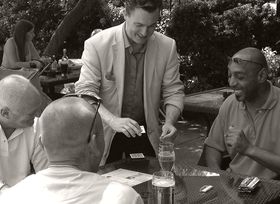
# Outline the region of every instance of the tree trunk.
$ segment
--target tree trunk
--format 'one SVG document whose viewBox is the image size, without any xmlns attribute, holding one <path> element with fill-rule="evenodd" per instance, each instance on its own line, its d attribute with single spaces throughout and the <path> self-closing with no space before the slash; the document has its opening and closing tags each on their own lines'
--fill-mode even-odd
<svg viewBox="0 0 280 204">
<path fill-rule="evenodd" d="M 94 6 L 100 5 L 103 10 L 107 8 L 104 8 L 105 5 L 104 0 L 79 0 L 79 1 L 75 7 L 69 12 L 58 26 L 56 30 L 53 34 L 45 50 L 44 51 L 44 55 L 49 56 L 56 55 L 63 44 L 63 43 L 75 26 L 82 18 L 88 14 L 93 6 Z"/>
</svg>

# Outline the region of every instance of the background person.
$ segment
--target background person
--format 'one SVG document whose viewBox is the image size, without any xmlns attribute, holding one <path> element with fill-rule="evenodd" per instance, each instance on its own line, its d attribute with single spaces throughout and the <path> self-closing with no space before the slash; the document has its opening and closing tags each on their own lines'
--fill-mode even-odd
<svg viewBox="0 0 280 204">
<path fill-rule="evenodd" d="M 34 32 L 34 25 L 32 22 L 23 19 L 18 22 L 15 26 L 13 37 L 9 38 L 4 45 L 4 49 L 2 63 L 2 67 L 10 69 L 18 69 L 23 67 L 28 68 L 42 68 L 44 65 L 43 61 L 49 62 L 49 59 L 45 58 L 40 58 L 40 57 L 32 41 L 35 35 Z"/>
<path fill-rule="evenodd" d="M 183 108 L 183 85 L 179 78 L 179 64 L 175 41 L 168 37 L 154 31 L 160 15 L 160 9 L 162 5 L 162 0 L 127 0 L 125 3 L 125 9 L 124 13 L 125 23 L 102 31 L 98 33 L 86 41 L 82 57 L 83 63 L 79 80 L 75 85 L 75 92 L 80 93 L 98 95 L 102 98 L 102 102 L 99 112 L 104 123 L 105 147 L 102 163 L 115 161 L 121 159 L 124 152 L 127 157 L 129 153 L 141 152 L 145 155 L 154 156 L 158 148 L 160 137 L 171 137 L 176 131 L 174 125 Z M 161 129 L 159 125 L 159 111 L 161 98 L 163 101 L 166 113 L 166 118 L 165 123 Z M 146 133 L 141 135 L 140 125 L 145 126 Z"/>
<path fill-rule="evenodd" d="M 18 75 L 10 75 L 0 81 L 0 181 L 8 186 L 13 186 L 31 173 L 31 163 L 34 168 L 35 172 L 47 168 L 48 163 L 47 158 L 43 150 L 39 144 L 39 138 L 36 120 L 34 121 L 37 110 L 40 106 L 41 102 L 41 97 L 38 91 L 30 82 L 30 81 L 23 77 Z"/>
<path fill-rule="evenodd" d="M 228 65 L 228 75 L 229 85 L 234 89 L 234 93 L 225 100 L 220 109 L 218 115 L 213 124 L 208 137 L 205 142 L 205 146 L 206 162 L 209 167 L 220 168 L 222 155 L 223 152 L 228 152 L 232 159 L 228 170 L 238 174 L 268 178 L 276 178 L 280 173 L 280 139 L 279 135 L 280 129 L 279 123 L 280 105 L 280 89 L 272 85 L 267 79 L 267 63 L 265 57 L 259 49 L 248 47 L 237 52 L 231 59 Z"/>
<path fill-rule="evenodd" d="M 91 33 L 91 37 L 98 33 L 102 31 L 102 29 L 94 29 Z"/>
<path fill-rule="evenodd" d="M 94 116 L 96 110 L 88 103 L 84 99 L 73 97 L 66 97 L 53 102 L 44 110 L 39 120 L 39 124 L 42 131 L 41 140 L 48 157 L 50 165 L 46 170 L 43 170 L 34 175 L 28 177 L 24 180 L 6 191 L 0 199 L 1 204 L 10 203 L 28 203 L 65 204 L 108 203 L 112 204 L 116 203 L 123 204 L 142 204 L 143 202 L 140 196 L 130 187 L 116 183 L 112 183 L 105 178 L 95 173 L 91 173 L 83 170 L 82 166 L 84 156 L 88 150 L 89 141 L 94 148 L 91 154 L 94 156 L 93 165 L 96 171 L 100 162 L 104 148 L 104 137 L 99 130 L 101 124 L 102 131 L 102 124 L 99 114 L 93 128 L 91 127 Z"/>
</svg>

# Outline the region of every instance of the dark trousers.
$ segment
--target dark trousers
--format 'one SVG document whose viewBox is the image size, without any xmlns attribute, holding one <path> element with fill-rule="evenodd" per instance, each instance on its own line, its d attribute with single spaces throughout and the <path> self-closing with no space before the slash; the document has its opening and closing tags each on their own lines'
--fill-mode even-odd
<svg viewBox="0 0 280 204">
<path fill-rule="evenodd" d="M 129 154 L 134 153 L 142 153 L 146 156 L 151 156 L 155 157 L 155 153 L 153 148 L 148 138 L 147 134 L 142 134 L 141 136 L 131 137 L 130 138 L 126 137 L 123 133 L 116 133 L 113 139 L 108 157 L 106 163 L 110 163 L 119 160 L 123 159 L 122 158 L 123 153 L 125 153 L 126 158 L 129 158 Z"/>
</svg>

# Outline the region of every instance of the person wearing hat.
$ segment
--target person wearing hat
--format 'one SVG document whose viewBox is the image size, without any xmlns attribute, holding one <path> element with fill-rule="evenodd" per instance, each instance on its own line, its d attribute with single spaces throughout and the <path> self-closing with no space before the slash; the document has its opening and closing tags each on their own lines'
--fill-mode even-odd
<svg viewBox="0 0 280 204">
<path fill-rule="evenodd" d="M 205 141 L 205 157 L 207 166 L 214 168 L 220 168 L 223 153 L 228 153 L 232 159 L 229 165 L 228 171 L 244 175 L 262 177 L 260 178 L 275 179 L 280 173 L 280 139 L 279 135 L 280 129 L 279 121 L 280 107 L 280 89 L 272 85 L 267 79 L 268 66 L 265 57 L 259 49 L 251 47 L 247 47 L 239 51 L 231 57 L 228 66 L 228 79 L 230 87 L 234 90 L 234 94 L 228 97 L 222 105 L 216 118 L 212 126 L 208 137 Z"/>
</svg>

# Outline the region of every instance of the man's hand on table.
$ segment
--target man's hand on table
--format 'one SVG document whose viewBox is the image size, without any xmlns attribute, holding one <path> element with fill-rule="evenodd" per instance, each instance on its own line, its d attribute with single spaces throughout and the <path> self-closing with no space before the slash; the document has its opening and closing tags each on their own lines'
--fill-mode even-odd
<svg viewBox="0 0 280 204">
<path fill-rule="evenodd" d="M 126 118 L 114 117 L 110 120 L 109 124 L 111 128 L 117 132 L 120 132 L 124 134 L 128 137 L 132 137 L 141 136 L 141 129 L 138 123 L 135 121 L 129 118 Z"/>
</svg>

